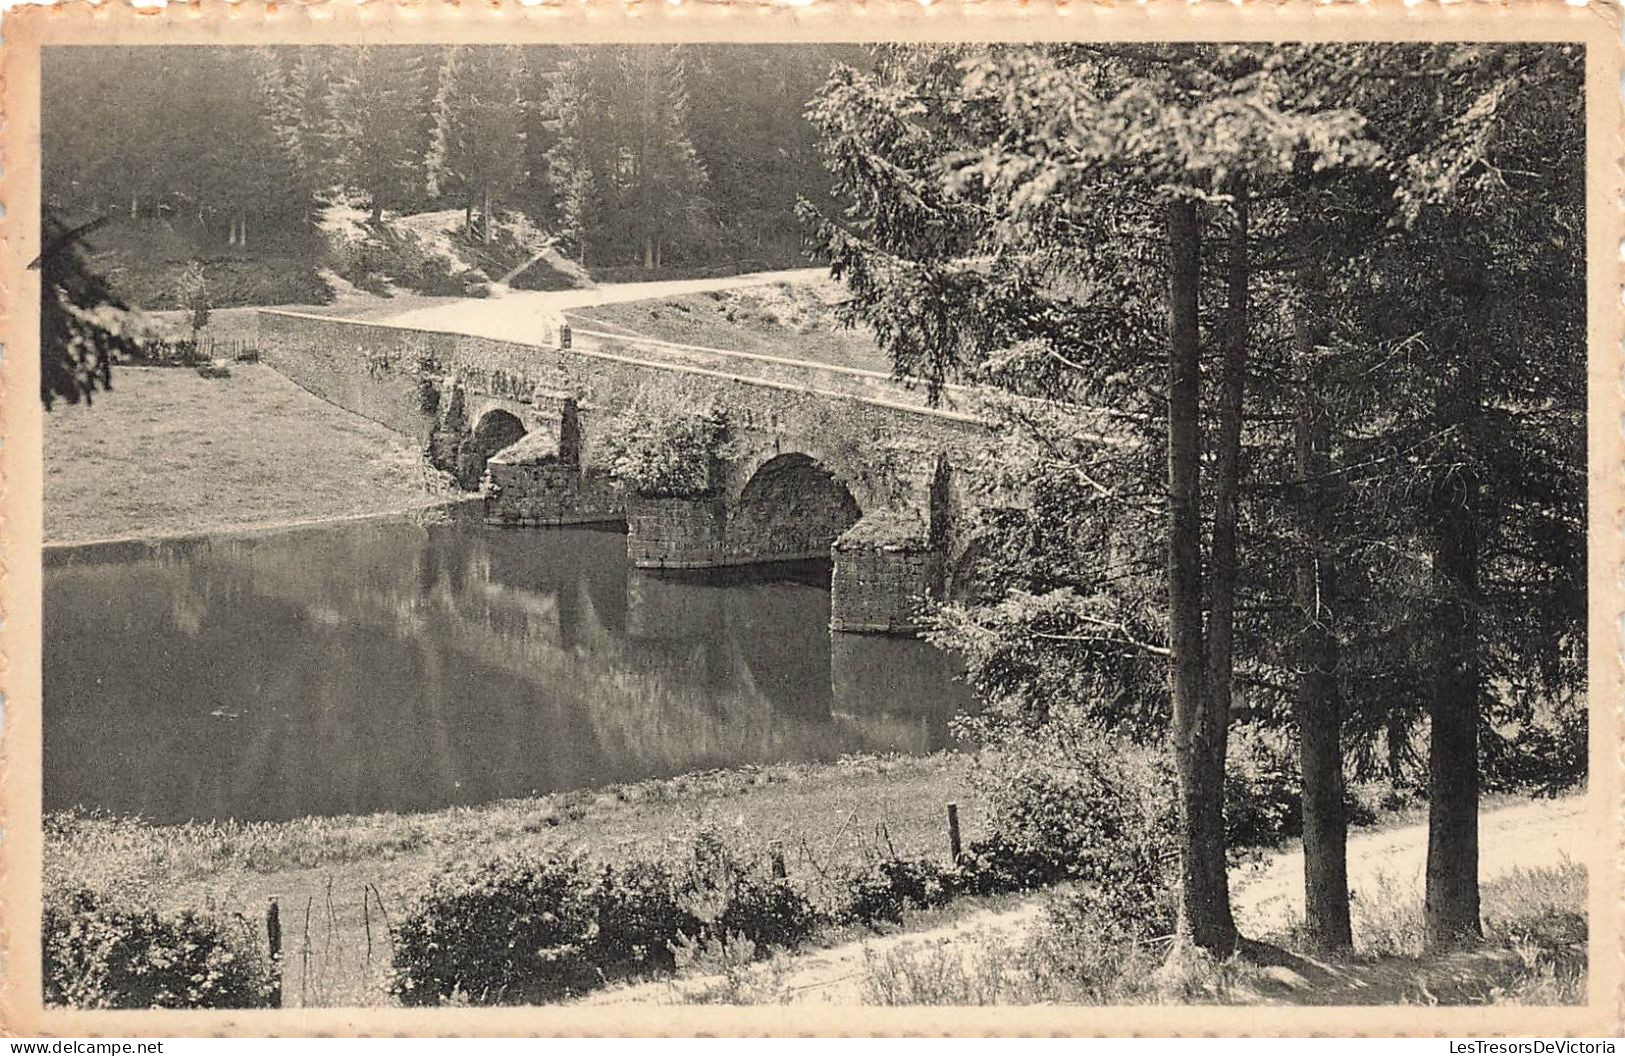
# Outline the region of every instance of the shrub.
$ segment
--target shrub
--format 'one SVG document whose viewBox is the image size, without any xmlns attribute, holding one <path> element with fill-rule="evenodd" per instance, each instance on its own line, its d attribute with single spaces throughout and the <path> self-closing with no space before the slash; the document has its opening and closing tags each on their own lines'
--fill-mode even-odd
<svg viewBox="0 0 1625 1056">
<path fill-rule="evenodd" d="M 426 415 L 435 416 L 439 411 L 441 399 L 441 391 L 439 382 L 436 378 L 420 373 L 417 382 L 417 400 L 419 410 Z"/>
<path fill-rule="evenodd" d="M 727 897 L 714 924 L 716 933 L 726 942 L 740 936 L 750 941 L 762 952 L 772 946 L 791 947 L 801 942 L 823 923 L 823 919 L 806 898 L 785 878 L 762 875 L 754 870 L 734 875 L 729 887 Z"/>
<path fill-rule="evenodd" d="M 1481 729 L 1480 746 L 1483 759 L 1483 784 L 1486 791 L 1526 792 L 1544 796 L 1560 795 L 1585 781 L 1588 767 L 1588 716 L 1583 699 L 1568 699 L 1547 704 L 1539 714 L 1531 714 L 1511 736 L 1504 736 L 1486 723 Z"/>
<path fill-rule="evenodd" d="M 208 325 L 211 313 L 211 295 L 203 264 L 193 259 L 182 271 L 175 281 L 174 298 L 187 314 L 187 321 L 194 335 Z"/>
<path fill-rule="evenodd" d="M 1063 880 L 1075 880 L 1101 910 L 1129 921 L 1157 916 L 1175 876 L 1177 816 L 1162 755 L 1101 735 L 1059 743 L 1035 737 L 1021 750 L 1006 750 L 993 765 L 979 764 L 972 776 L 987 805 L 993 838 L 973 844 L 965 864 L 968 887 L 981 891 L 1037 887 Z"/>
<path fill-rule="evenodd" d="M 1233 848 L 1270 847 L 1301 833 L 1301 783 L 1294 746 L 1285 732 L 1240 725 L 1232 730 L 1228 747 L 1225 780 L 1225 813 L 1228 845 Z"/>
<path fill-rule="evenodd" d="M 597 934 L 598 916 L 593 883 L 578 860 L 521 855 L 494 859 L 476 866 L 449 870 L 435 876 L 425 897 L 395 930 L 391 991 L 406 1005 L 427 1005 L 460 998 L 483 1004 L 515 1004 L 551 1000 L 590 988 L 597 978 L 589 966 L 589 949 Z"/>
<path fill-rule="evenodd" d="M 901 923 L 905 910 L 937 907 L 951 899 L 960 887 L 960 875 L 928 860 L 888 857 L 878 862 L 868 871 L 849 877 L 846 884 L 846 903 L 840 915 L 846 920 L 871 926 L 882 922 Z"/>
<path fill-rule="evenodd" d="M 276 985 L 275 966 L 224 923 L 190 912 L 165 917 L 150 909 L 110 906 L 90 891 L 81 889 L 64 899 L 46 902 L 42 926 L 44 997 L 46 1004 L 95 1009 L 165 1008 L 249 1008 L 269 1006 Z"/>
<path fill-rule="evenodd" d="M 684 891 L 667 867 L 648 863 L 634 863 L 619 869 L 606 865 L 597 897 L 597 934 L 592 953 L 595 965 L 606 974 L 626 974 L 643 969 L 670 971 L 675 968 L 675 951 L 679 944 L 701 935 L 702 921 L 684 905 Z"/>
<path fill-rule="evenodd" d="M 725 413 L 718 408 L 698 409 L 691 405 L 674 401 L 663 403 L 640 398 L 630 409 L 616 417 L 601 437 L 603 467 L 615 482 L 644 498 L 696 498 L 710 494 L 713 487 L 713 462 L 722 455 L 727 426 Z"/>
</svg>

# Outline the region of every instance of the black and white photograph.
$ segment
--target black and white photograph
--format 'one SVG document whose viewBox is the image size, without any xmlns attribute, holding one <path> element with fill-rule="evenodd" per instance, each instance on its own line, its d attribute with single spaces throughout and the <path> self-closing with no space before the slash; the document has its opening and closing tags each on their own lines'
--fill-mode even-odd
<svg viewBox="0 0 1625 1056">
<path fill-rule="evenodd" d="M 41 422 L 39 1002 L 44 1011 L 566 1008 L 589 1017 L 698 1006 L 897 1010 L 984 1006 L 1148 1009 L 1145 1031 L 1186 1006 L 1611 1009 L 1615 970 L 1592 906 L 1619 903 L 1614 782 L 1616 682 L 1592 691 L 1594 646 L 1598 468 L 1617 474 L 1618 449 L 1588 447 L 1588 399 L 1620 377 L 1588 309 L 1588 215 L 1588 67 L 1599 46 L 1549 29 L 1538 39 L 1124 41 L 1092 39 L 571 42 L 515 32 L 512 43 L 268 42 L 43 44 L 38 51 L 38 206 L 24 264 L 38 302 L 39 385 L 21 394 Z"/>
</svg>

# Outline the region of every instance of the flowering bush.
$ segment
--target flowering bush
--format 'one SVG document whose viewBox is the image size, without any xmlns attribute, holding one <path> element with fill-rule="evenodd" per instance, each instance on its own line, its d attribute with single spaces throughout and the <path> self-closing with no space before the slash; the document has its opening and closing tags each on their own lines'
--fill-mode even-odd
<svg viewBox="0 0 1625 1056">
<path fill-rule="evenodd" d="M 805 939 L 824 922 L 824 918 L 787 879 L 751 871 L 736 875 L 729 886 L 726 901 L 715 922 L 715 931 L 725 942 L 741 936 L 764 952 L 771 946 L 793 947 Z"/>
<path fill-rule="evenodd" d="M 1119 920 L 1140 922 L 1153 929 L 1171 924 L 1171 892 L 1176 885 L 1177 813 L 1163 757 L 1156 752 L 1101 735 L 1056 743 L 1036 736 L 1020 751 L 1004 750 L 995 765 L 980 765 L 973 777 L 987 804 L 991 838 L 971 845 L 964 866 L 969 886 L 985 891 L 1034 888 L 1065 880 L 1075 881 L 1098 911 Z"/>
<path fill-rule="evenodd" d="M 963 882 L 961 873 L 926 859 L 909 859 L 893 856 L 880 861 L 867 871 L 848 878 L 846 886 L 847 902 L 841 915 L 847 920 L 871 926 L 882 922 L 901 923 L 906 911 L 940 906 L 953 898 Z"/>
</svg>

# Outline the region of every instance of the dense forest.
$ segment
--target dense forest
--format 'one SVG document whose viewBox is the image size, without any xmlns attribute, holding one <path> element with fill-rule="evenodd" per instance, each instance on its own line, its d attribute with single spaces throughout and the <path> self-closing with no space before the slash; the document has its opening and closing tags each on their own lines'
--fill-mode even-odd
<svg viewBox="0 0 1625 1056">
<path fill-rule="evenodd" d="M 359 205 L 376 226 L 386 215 L 461 208 L 472 238 L 491 241 L 497 216 L 520 214 L 571 257 L 593 269 L 746 268 L 805 263 L 793 207 L 798 196 L 822 196 L 824 179 L 805 106 L 837 62 L 864 63 L 864 51 L 856 47 L 652 46 L 614 47 L 456 47 L 48 48 L 43 68 L 42 181 L 46 206 L 69 224 L 110 217 L 98 240 L 159 265 L 186 259 L 291 259 L 308 264 L 320 208 L 336 201 Z M 302 287 L 285 283 L 279 292 L 294 300 Z"/>
</svg>

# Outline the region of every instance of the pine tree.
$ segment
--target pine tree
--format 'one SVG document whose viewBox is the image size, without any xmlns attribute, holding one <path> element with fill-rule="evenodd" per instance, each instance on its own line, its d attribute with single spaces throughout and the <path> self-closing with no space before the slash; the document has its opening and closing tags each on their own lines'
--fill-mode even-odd
<svg viewBox="0 0 1625 1056">
<path fill-rule="evenodd" d="M 382 221 L 382 210 L 411 202 L 422 190 L 426 119 L 428 112 L 424 54 L 420 49 L 377 46 L 366 46 L 346 53 L 344 67 L 328 94 L 334 172 L 339 184 L 366 197 L 374 224 Z"/>
<path fill-rule="evenodd" d="M 639 237 L 643 268 L 662 267 L 671 244 L 693 235 L 703 218 L 704 204 L 700 192 L 707 179 L 688 134 L 688 99 L 681 50 L 675 46 L 645 45 L 622 49 L 619 59 L 627 91 L 620 98 L 616 110 L 623 134 L 620 174 L 623 180 L 623 213 Z"/>
<path fill-rule="evenodd" d="M 1223 784 L 1233 681 L 1233 627 L 1239 556 L 1233 509 L 1238 499 L 1244 380 L 1252 345 L 1247 307 L 1255 280 L 1246 255 L 1249 186 L 1306 168 L 1325 169 L 1370 161 L 1356 116 L 1338 106 L 1299 106 L 1268 55 L 1253 48 L 1126 48 L 1081 46 L 883 55 L 874 79 L 839 72 L 816 109 L 837 189 L 853 203 L 840 223 L 814 219 L 837 272 L 847 280 L 862 315 L 892 352 L 898 369 L 936 383 L 961 370 L 981 368 L 1022 387 L 1059 374 L 1066 399 L 1109 407 L 1110 430 L 1093 413 L 1062 442 L 1084 444 L 1078 428 L 1115 435 L 1086 471 L 1124 536 L 1102 556 L 1132 555 L 1143 590 L 1146 557 L 1134 540 L 1162 534 L 1142 529 L 1152 475 L 1146 452 L 1165 453 L 1163 576 L 1171 724 L 1181 812 L 1181 933 L 1190 943 L 1222 954 L 1235 946 L 1225 859 Z M 1123 617 L 1121 569 L 1084 573 L 1094 590 L 1072 618 L 1106 630 L 1060 637 L 1090 643 L 1090 659 L 1120 670 L 1123 649 L 1152 651 Z M 1227 239 L 1229 268 L 1218 310 L 1204 309 L 1203 245 L 1215 233 Z M 1205 328 L 1219 333 L 1221 398 L 1210 411 L 1200 397 Z M 1201 524 L 1210 509 L 1217 519 L 1205 548 Z M 1145 397 L 1157 388 L 1167 395 L 1161 406 Z"/>
<path fill-rule="evenodd" d="M 523 175 L 525 114 L 524 109 L 525 70 L 522 53 L 516 48 L 459 47 L 448 50 L 440 64 L 434 107 L 434 131 L 427 164 L 431 188 L 436 194 L 460 200 L 469 216 L 477 203 L 480 207 L 482 240 L 492 241 L 492 207 L 513 191 Z"/>
<path fill-rule="evenodd" d="M 135 351 L 140 338 L 123 304 L 88 263 L 85 237 L 106 219 L 71 228 L 49 211 L 43 216 L 41 253 L 31 266 L 40 272 L 41 299 L 40 364 L 40 398 L 48 411 L 59 398 L 70 403 L 91 402 L 96 388 L 111 388 L 113 359 Z"/>
<path fill-rule="evenodd" d="M 1406 502 L 1389 502 L 1396 525 L 1430 555 L 1419 593 L 1426 619 L 1416 622 L 1430 648 L 1424 673 L 1429 723 L 1429 833 L 1425 939 L 1435 949 L 1472 941 L 1479 935 L 1477 813 L 1486 712 L 1505 711 L 1531 683 L 1549 693 L 1577 677 L 1570 646 L 1584 640 L 1585 398 L 1583 292 L 1583 81 L 1579 51 L 1570 45 L 1415 47 L 1383 51 L 1388 65 L 1408 72 L 1367 105 L 1396 157 L 1397 232 L 1349 262 L 1343 292 L 1384 361 L 1383 415 L 1365 435 L 1366 459 L 1402 469 L 1366 480 L 1366 493 L 1397 492 Z"/>
<path fill-rule="evenodd" d="M 263 65 L 262 86 L 269 122 L 291 174 L 294 192 L 310 204 L 336 184 L 334 169 L 335 138 L 331 130 L 330 94 L 335 73 L 330 49 L 316 47 L 268 48 Z"/>
<path fill-rule="evenodd" d="M 551 183 L 559 199 L 563 231 L 577 233 L 583 255 L 601 250 L 639 261 L 647 269 L 663 264 L 671 247 L 692 240 L 699 232 L 706 205 L 701 192 L 707 178 L 687 133 L 687 102 L 680 49 L 665 45 L 576 48 L 560 66 L 548 104 L 557 124 L 557 139 L 549 155 Z"/>
</svg>

